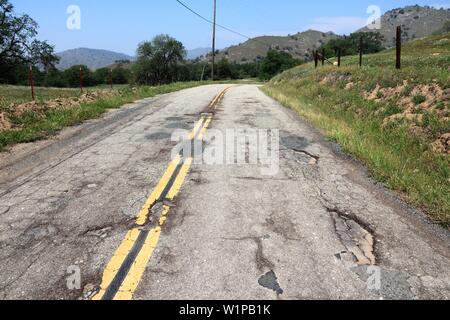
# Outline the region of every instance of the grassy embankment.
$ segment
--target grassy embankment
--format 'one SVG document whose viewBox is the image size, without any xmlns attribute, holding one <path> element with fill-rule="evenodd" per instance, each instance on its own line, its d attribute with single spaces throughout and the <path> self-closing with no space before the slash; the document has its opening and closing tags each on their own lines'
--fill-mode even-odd
<svg viewBox="0 0 450 320">
<path fill-rule="evenodd" d="M 0 111 L 8 108 L 12 103 L 17 104 L 25 103 L 31 101 L 31 92 L 29 87 L 27 86 L 0 85 Z M 80 97 L 80 88 L 55 88 L 37 87 L 35 90 L 36 100 L 41 103 L 45 102 L 47 100 L 62 98 L 69 98 Z M 105 89 L 109 89 L 109 86 L 97 86 L 83 89 L 88 92 Z M 113 90 L 124 89 L 127 87 L 126 85 L 114 85 Z"/>
<path fill-rule="evenodd" d="M 30 89 L 26 87 L 4 86 L 0 86 L 0 115 L 7 118 L 8 122 L 11 124 L 11 128 L 2 130 L 0 127 L 0 151 L 4 150 L 7 146 L 19 143 L 30 142 L 45 138 L 53 134 L 66 127 L 78 124 L 89 119 L 99 118 L 103 114 L 109 109 L 119 108 L 128 103 L 141 99 L 206 84 L 210 84 L 210 82 L 192 82 L 176 83 L 154 87 L 139 87 L 133 90 L 127 86 L 119 86 L 115 87 L 111 94 L 101 97 L 91 102 L 85 103 L 75 106 L 67 107 L 49 108 L 45 107 L 47 101 L 53 99 L 68 99 L 81 97 L 78 89 L 36 88 L 37 103 L 43 106 L 42 108 L 38 107 L 18 114 L 17 110 L 13 110 L 12 103 L 17 104 L 29 102 L 30 98 Z M 85 92 L 92 92 L 101 89 L 107 88 L 88 88 Z"/>
<path fill-rule="evenodd" d="M 314 64 L 308 64 L 289 70 L 273 79 L 263 89 L 266 93 L 297 112 L 322 131 L 326 137 L 340 144 L 344 151 L 365 162 L 375 178 L 383 182 L 389 187 L 401 193 L 407 201 L 423 209 L 436 222 L 448 227 L 450 223 L 450 156 L 444 148 L 446 138 L 450 132 L 450 106 L 449 102 L 450 86 L 450 33 L 442 36 L 435 36 L 405 44 L 403 48 L 403 67 L 400 71 L 395 69 L 395 50 L 387 50 L 377 54 L 365 56 L 363 68 L 358 67 L 359 56 L 345 57 L 340 68 L 331 65 L 314 69 Z"/>
</svg>

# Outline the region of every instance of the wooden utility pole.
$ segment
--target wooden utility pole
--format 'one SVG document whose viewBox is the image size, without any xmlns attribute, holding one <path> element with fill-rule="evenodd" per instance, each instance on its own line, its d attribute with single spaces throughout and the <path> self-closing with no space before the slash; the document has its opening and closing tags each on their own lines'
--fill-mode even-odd
<svg viewBox="0 0 450 320">
<path fill-rule="evenodd" d="M 315 68 L 319 67 L 318 66 L 318 51 L 314 50 L 314 56 Z"/>
<path fill-rule="evenodd" d="M 359 56 L 359 65 L 361 68 L 362 64 L 363 50 L 363 37 L 361 34 L 360 38 L 359 49 L 360 58 Z"/>
<path fill-rule="evenodd" d="M 322 66 L 324 66 L 325 62 L 325 49 L 322 49 Z"/>
<path fill-rule="evenodd" d="M 216 5 L 217 0 L 214 0 L 214 9 L 213 28 L 213 34 L 212 53 L 212 65 L 211 76 L 213 82 L 214 80 L 214 76 L 215 58 L 215 47 L 216 29 L 216 15 L 217 3 Z"/>
<path fill-rule="evenodd" d="M 33 71 L 32 65 L 30 62 L 29 67 L 29 83 L 31 90 L 32 101 L 35 101 L 35 92 L 34 88 Z"/>
<path fill-rule="evenodd" d="M 201 77 L 200 81 L 203 81 L 205 71 L 207 64 L 206 62 L 205 65 L 204 65 L 202 70 Z"/>
<path fill-rule="evenodd" d="M 402 46 L 401 35 L 402 35 L 401 26 L 399 26 L 397 27 L 396 36 L 396 69 L 401 69 L 401 44 Z"/>
</svg>

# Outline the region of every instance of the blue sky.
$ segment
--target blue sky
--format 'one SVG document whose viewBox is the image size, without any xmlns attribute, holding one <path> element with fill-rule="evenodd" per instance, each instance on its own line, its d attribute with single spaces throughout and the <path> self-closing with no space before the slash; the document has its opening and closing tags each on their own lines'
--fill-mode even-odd
<svg viewBox="0 0 450 320">
<path fill-rule="evenodd" d="M 55 45 L 57 51 L 81 47 L 112 50 L 133 55 L 138 43 L 144 40 L 149 40 L 156 34 L 167 33 L 183 42 L 186 48 L 210 47 L 211 26 L 183 8 L 174 0 L 41 0 L 37 1 L 27 0 L 11 0 L 17 13 L 27 13 L 39 23 L 39 39 L 46 40 Z M 423 1 L 417 0 L 410 1 L 404 0 L 393 1 L 389 0 L 350 0 L 340 1 L 332 0 L 312 1 L 290 0 L 218 0 L 218 23 L 240 32 L 251 37 L 261 35 L 284 35 L 291 34 L 311 28 L 323 31 L 333 31 L 341 34 L 353 31 L 365 23 L 370 15 L 366 13 L 368 6 L 375 4 L 381 8 L 382 13 L 394 8 L 409 5 L 449 6 L 450 0 Z M 78 5 L 81 10 L 81 30 L 70 30 L 65 26 L 69 16 L 66 12 L 69 5 Z M 188 5 L 206 17 L 212 18 L 213 0 L 182 0 Z M 218 29 L 217 44 L 220 49 L 247 40 L 234 34 Z"/>
</svg>

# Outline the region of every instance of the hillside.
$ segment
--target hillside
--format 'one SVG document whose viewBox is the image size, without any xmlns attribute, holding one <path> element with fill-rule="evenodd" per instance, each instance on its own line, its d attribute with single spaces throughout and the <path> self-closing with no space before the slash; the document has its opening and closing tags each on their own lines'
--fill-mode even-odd
<svg viewBox="0 0 450 320">
<path fill-rule="evenodd" d="M 403 29 L 403 41 L 407 41 L 432 35 L 433 33 L 441 31 L 447 21 L 450 21 L 450 9 L 437 9 L 429 7 L 423 7 L 415 5 L 417 6 L 406 6 L 408 7 L 394 9 L 384 14 L 381 19 L 381 30 L 378 31 L 385 37 L 385 41 L 384 45 L 387 47 L 391 47 L 395 46 L 396 27 L 400 25 Z M 368 28 L 364 28 L 358 31 L 370 31 Z"/>
<path fill-rule="evenodd" d="M 74 49 L 65 51 L 57 54 L 61 59 L 57 67 L 58 69 L 63 70 L 75 65 L 80 65 L 80 64 L 88 66 L 92 70 L 113 65 L 116 61 L 121 60 L 132 60 L 133 57 L 120 53 L 104 50 L 93 49 L 83 48 Z"/>
<path fill-rule="evenodd" d="M 219 53 L 219 58 L 226 57 L 231 61 L 240 63 L 249 62 L 265 56 L 269 48 L 276 48 L 291 53 L 294 57 L 308 60 L 312 57 L 311 52 L 322 44 L 333 38 L 339 37 L 331 32 L 325 33 L 312 30 L 287 36 L 267 36 L 259 37 L 249 40 L 242 44 L 224 49 Z M 403 40 L 407 41 L 428 36 L 443 29 L 445 23 L 450 20 L 450 9 L 437 9 L 430 7 L 412 6 L 408 6 L 403 8 L 394 9 L 385 13 L 381 19 L 381 30 L 378 31 L 385 37 L 385 47 L 392 47 L 396 31 L 396 26 L 403 25 Z M 371 31 L 366 28 L 354 31 Z"/>
<path fill-rule="evenodd" d="M 186 58 L 189 60 L 193 60 L 202 56 L 204 56 L 209 53 L 210 53 L 212 49 L 210 48 L 195 48 L 197 49 L 187 50 L 187 54 Z"/>
<path fill-rule="evenodd" d="M 391 49 L 377 54 L 365 56 L 362 69 L 358 65 L 359 56 L 344 57 L 341 68 L 331 65 L 315 69 L 312 62 L 287 71 L 273 79 L 263 90 L 271 96 L 297 112 L 317 127 L 330 139 L 340 144 L 344 151 L 358 158 L 366 163 L 374 177 L 402 194 L 406 200 L 426 211 L 435 222 L 450 226 L 450 128 L 450 33 L 409 42 L 403 46 L 403 66 L 401 70 L 395 70 L 395 50 Z"/>
<path fill-rule="evenodd" d="M 242 63 L 254 61 L 265 56 L 267 52 L 270 48 L 276 48 L 288 52 L 296 58 L 309 59 L 312 55 L 312 50 L 322 45 L 331 39 L 336 38 L 335 34 L 331 32 L 327 33 L 311 30 L 288 36 L 265 36 L 259 37 L 249 40 L 242 44 L 230 47 L 221 51 L 219 55 L 219 59 L 225 57 L 234 62 Z"/>
</svg>

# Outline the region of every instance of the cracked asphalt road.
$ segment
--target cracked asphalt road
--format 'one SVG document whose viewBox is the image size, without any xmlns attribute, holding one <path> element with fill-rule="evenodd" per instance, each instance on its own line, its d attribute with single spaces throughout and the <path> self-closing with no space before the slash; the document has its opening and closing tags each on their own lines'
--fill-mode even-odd
<svg viewBox="0 0 450 320">
<path fill-rule="evenodd" d="M 263 176 L 258 165 L 193 165 L 163 227 L 159 241 L 134 295 L 137 299 L 450 299 L 450 235 L 448 231 L 430 223 L 423 214 L 407 206 L 393 194 L 369 179 L 363 166 L 343 155 L 334 144 L 324 141 L 320 134 L 294 114 L 266 96 L 255 85 L 238 85 L 229 90 L 221 102 L 209 128 L 222 131 L 229 129 L 280 129 L 280 170 L 275 176 Z M 63 131 L 56 139 L 13 148 L 13 153 L 0 155 L 0 299 L 88 299 L 99 287 L 104 269 L 129 230 L 134 226 L 136 216 L 167 167 L 174 144 L 169 139 L 176 129 L 192 130 L 200 115 L 217 94 L 227 87 L 222 84 L 195 88 L 144 100 L 110 113 L 103 118 Z M 81 290 L 69 290 L 66 285 L 70 265 L 81 269 Z M 370 287 L 371 277 L 378 269 L 380 276 L 379 286 Z"/>
</svg>

